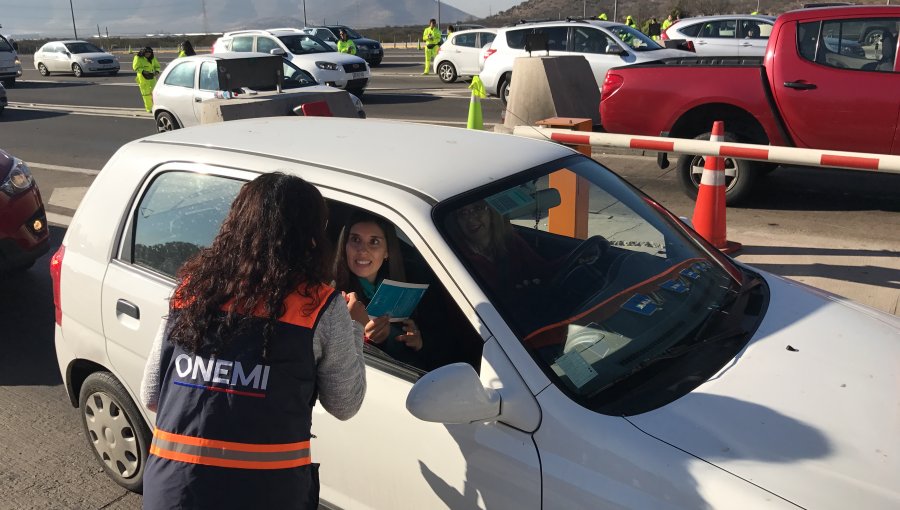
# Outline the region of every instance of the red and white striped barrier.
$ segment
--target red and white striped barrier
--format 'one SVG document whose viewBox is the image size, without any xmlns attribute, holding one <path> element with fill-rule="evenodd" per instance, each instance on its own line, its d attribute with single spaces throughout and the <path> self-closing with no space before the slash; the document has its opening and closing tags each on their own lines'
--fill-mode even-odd
<svg viewBox="0 0 900 510">
<path fill-rule="evenodd" d="M 645 150 L 683 154 L 694 154 L 807 166 L 825 167 L 900 174 L 900 156 L 823 150 L 739 143 L 604 133 L 580 133 L 562 129 L 527 126 L 516 126 L 513 135 L 557 142 L 572 145 L 589 145 L 593 147 L 622 149 Z"/>
</svg>

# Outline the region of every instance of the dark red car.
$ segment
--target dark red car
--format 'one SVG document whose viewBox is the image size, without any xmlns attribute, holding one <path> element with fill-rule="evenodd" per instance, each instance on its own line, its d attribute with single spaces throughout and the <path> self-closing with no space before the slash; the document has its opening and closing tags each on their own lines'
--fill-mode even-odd
<svg viewBox="0 0 900 510">
<path fill-rule="evenodd" d="M 0 149 L 0 273 L 27 269 L 33 265 L 34 261 L 49 250 L 49 231 L 43 203 L 38 187 L 26 164 L 21 160 Z"/>
</svg>

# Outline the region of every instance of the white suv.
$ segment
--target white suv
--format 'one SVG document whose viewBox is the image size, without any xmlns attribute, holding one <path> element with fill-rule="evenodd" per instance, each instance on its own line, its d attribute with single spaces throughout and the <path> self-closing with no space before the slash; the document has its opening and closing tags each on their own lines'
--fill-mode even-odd
<svg viewBox="0 0 900 510">
<path fill-rule="evenodd" d="M 245 30 L 226 33 L 214 43 L 213 52 L 256 52 L 281 55 L 302 69 L 310 73 L 321 84 L 329 85 L 344 89 L 356 95 L 362 95 L 371 75 L 370 69 L 365 60 L 359 57 L 337 52 L 323 41 L 299 29 L 289 28 L 276 28 L 265 30 Z"/>
<path fill-rule="evenodd" d="M 527 22 L 499 29 L 496 37 L 490 47 L 482 51 L 484 60 L 480 76 L 488 93 L 499 96 L 505 105 L 508 96 L 514 60 L 530 54 L 525 50 L 527 36 L 533 34 L 546 34 L 548 41 L 548 51 L 532 50 L 534 56 L 583 55 L 590 65 L 598 85 L 602 84 L 608 69 L 619 66 L 674 57 L 696 56 L 689 52 L 664 48 L 641 32 L 620 23 L 594 20 L 569 20 L 547 22 Z"/>
</svg>

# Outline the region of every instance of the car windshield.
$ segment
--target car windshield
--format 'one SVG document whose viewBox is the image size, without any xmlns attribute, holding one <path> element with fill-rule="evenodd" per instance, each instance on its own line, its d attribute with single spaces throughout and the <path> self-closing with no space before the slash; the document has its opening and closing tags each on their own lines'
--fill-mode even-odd
<svg viewBox="0 0 900 510">
<path fill-rule="evenodd" d="M 624 25 L 613 25 L 606 28 L 637 52 L 658 50 L 664 48 L 655 41 L 638 30 Z"/>
<path fill-rule="evenodd" d="M 441 232 L 527 350 L 555 384 L 584 406 L 609 415 L 627 415 L 645 412 L 679 398 L 720 370 L 747 343 L 761 316 L 764 289 L 756 275 L 742 270 L 685 228 L 674 216 L 593 160 L 574 155 L 439 205 L 435 217 Z"/>
<path fill-rule="evenodd" d="M 330 30 L 335 33 L 335 36 L 339 34 L 341 30 L 345 31 L 350 39 L 358 39 L 364 37 L 354 30 L 348 27 L 344 26 L 337 26 L 335 27 L 330 27 Z"/>
<path fill-rule="evenodd" d="M 84 42 L 79 42 L 77 43 L 65 43 L 65 46 L 69 52 L 74 54 L 95 53 L 103 53 L 104 51 L 96 46 L 92 44 Z"/>
<path fill-rule="evenodd" d="M 326 43 L 311 35 L 305 34 L 296 34 L 292 35 L 280 36 L 279 38 L 292 54 L 309 54 L 335 52 Z"/>
<path fill-rule="evenodd" d="M 290 89 L 313 86 L 318 84 L 313 76 L 306 71 L 301 69 L 290 62 L 284 59 L 283 66 L 283 70 L 284 76 L 282 88 L 285 89 Z"/>
<path fill-rule="evenodd" d="M 6 38 L 2 36 L 0 36 L 0 51 L 6 52 L 10 52 L 14 51 L 12 46 Z"/>
</svg>

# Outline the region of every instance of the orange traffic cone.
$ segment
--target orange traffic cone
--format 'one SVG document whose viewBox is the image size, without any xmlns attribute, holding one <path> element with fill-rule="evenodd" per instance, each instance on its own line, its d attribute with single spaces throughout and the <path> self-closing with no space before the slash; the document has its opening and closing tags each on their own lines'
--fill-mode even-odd
<svg viewBox="0 0 900 510">
<path fill-rule="evenodd" d="M 724 158 L 717 156 L 706 156 L 692 221 L 694 230 L 718 249 L 726 253 L 732 253 L 741 249 L 742 244 L 726 240 L 726 180 L 724 168 Z M 711 132 L 711 141 L 724 142 L 724 125 L 722 121 L 715 121 Z"/>
</svg>

